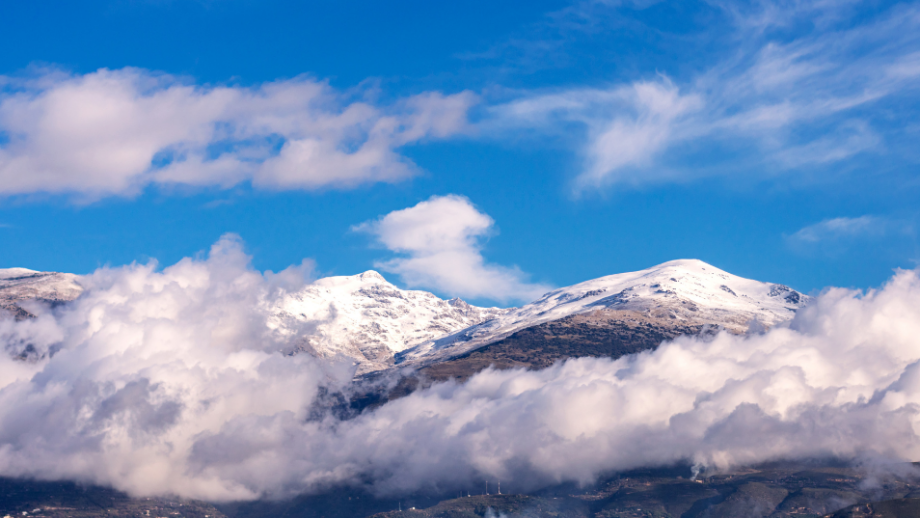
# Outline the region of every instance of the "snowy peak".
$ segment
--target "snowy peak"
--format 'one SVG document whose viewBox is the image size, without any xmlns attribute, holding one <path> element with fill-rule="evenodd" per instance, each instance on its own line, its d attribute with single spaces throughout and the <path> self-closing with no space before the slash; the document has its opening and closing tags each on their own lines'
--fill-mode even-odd
<svg viewBox="0 0 920 518">
<path fill-rule="evenodd" d="M 18 318 L 27 318 L 33 316 L 29 309 L 22 306 L 29 306 L 29 301 L 37 301 L 54 304 L 74 300 L 82 293 L 83 289 L 77 282 L 78 276 L 66 273 L 36 271 L 24 268 L 0 269 L 0 309 L 8 311 Z"/>
<path fill-rule="evenodd" d="M 356 276 L 362 281 L 367 282 L 378 282 L 385 283 L 389 284 L 382 275 L 372 269 Z"/>
<path fill-rule="evenodd" d="M 7 269 L 0 269 L 0 280 L 13 280 L 30 277 L 40 274 L 49 274 L 53 272 L 43 272 L 32 270 L 25 268 L 9 268 Z"/>
<path fill-rule="evenodd" d="M 363 287 L 381 284 L 391 287 L 397 288 L 388 282 L 382 275 L 375 271 L 370 270 L 360 274 L 349 276 L 333 276 L 321 278 L 315 281 L 311 286 L 323 287 L 331 290 L 348 291 Z"/>
<path fill-rule="evenodd" d="M 290 336 L 295 348 L 326 358 L 345 356 L 358 363 L 358 374 L 381 370 L 403 361 L 436 361 L 456 356 L 511 335 L 518 330 L 574 315 L 598 312 L 607 320 L 621 318 L 621 312 L 631 312 L 662 325 L 699 326 L 709 324 L 737 333 L 745 332 L 753 320 L 767 328 L 791 319 L 797 309 L 807 304 L 809 298 L 786 286 L 760 282 L 735 276 L 699 260 L 676 260 L 641 271 L 610 275 L 548 292 L 539 299 L 520 308 L 504 309 L 475 307 L 458 298 L 444 300 L 431 293 L 417 290 L 401 290 L 374 270 L 351 276 L 326 277 L 271 302 L 271 326 Z M 73 300 L 83 291 L 77 275 L 12 268 L 0 271 L 0 307 L 23 319 L 33 316 L 34 300 L 55 303 Z"/>
<path fill-rule="evenodd" d="M 760 282 L 736 276 L 701 261 L 684 259 L 667 262 L 645 270 L 606 276 L 548 292 L 536 301 L 491 320 L 438 340 L 422 344 L 400 355 L 400 360 L 438 359 L 460 354 L 503 338 L 521 329 L 567 317 L 574 314 L 602 311 L 635 311 L 664 322 L 694 325 L 711 324 L 736 333 L 745 332 L 754 320 L 763 326 L 770 327 L 791 319 L 797 309 L 808 303 L 808 297 L 784 285 Z"/>
<path fill-rule="evenodd" d="M 719 310 L 748 313 L 768 326 L 791 318 L 792 314 L 807 301 L 807 297 L 784 285 L 766 283 L 738 277 L 699 260 L 675 260 L 644 270 L 602 277 L 548 293 L 521 310 L 540 308 L 541 312 L 553 312 L 568 313 L 570 303 L 582 308 L 644 309 L 657 305 L 668 307 L 678 304 L 685 308 L 699 307 L 709 310 Z"/>
<path fill-rule="evenodd" d="M 297 292 L 287 295 L 276 309 L 277 324 L 282 327 L 312 328 L 301 339 L 303 348 L 318 356 L 324 357 L 347 356 L 359 363 L 358 373 L 383 369 L 393 364 L 395 353 L 455 332 L 505 313 L 504 309 L 475 307 L 459 299 L 444 300 L 429 292 L 414 290 L 402 290 L 387 281 L 378 272 L 368 271 L 358 275 L 323 278 Z"/>
</svg>

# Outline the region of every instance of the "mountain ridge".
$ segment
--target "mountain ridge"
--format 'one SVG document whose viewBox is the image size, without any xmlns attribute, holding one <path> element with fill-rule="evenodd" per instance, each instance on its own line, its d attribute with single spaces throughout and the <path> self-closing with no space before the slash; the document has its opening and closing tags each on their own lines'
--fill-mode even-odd
<svg viewBox="0 0 920 518">
<path fill-rule="evenodd" d="M 502 314 L 507 310 L 500 308 L 484 308 L 473 306 L 458 298 L 444 300 L 429 292 L 418 290 L 403 290 L 390 283 L 376 271 L 370 270 L 357 275 L 321 278 L 300 290 L 287 294 L 276 307 L 275 314 L 281 318 L 291 318 L 299 324 L 315 323 L 314 331 L 311 335 L 302 337 L 301 344 L 304 350 L 321 357 L 347 356 L 358 361 L 358 374 L 384 369 L 394 365 L 395 353 L 412 347 L 421 342 L 460 330 Z"/>
<path fill-rule="evenodd" d="M 666 262 L 644 270 L 606 276 L 550 291 L 535 301 L 490 320 L 436 340 L 432 340 L 397 354 L 397 363 L 430 363 L 456 357 L 509 336 L 522 329 L 558 320 L 577 314 L 611 310 L 637 311 L 659 321 L 685 325 L 707 325 L 738 334 L 745 332 L 752 323 L 767 328 L 789 321 L 798 309 L 807 305 L 810 298 L 785 285 L 752 280 L 733 275 L 700 260 L 683 259 Z"/>
<path fill-rule="evenodd" d="M 305 352 L 321 358 L 346 357 L 355 363 L 357 376 L 398 367 L 422 367 L 462 357 L 483 347 L 504 341 L 506 349 L 493 349 L 475 365 L 491 359 L 513 365 L 539 366 L 572 355 L 618 354 L 658 346 L 653 341 L 688 334 L 723 330 L 740 335 L 750 327 L 769 328 L 790 320 L 810 299 L 788 286 L 741 278 L 698 260 L 668 261 L 644 270 L 610 275 L 549 291 L 535 301 L 518 308 L 475 307 L 458 298 L 445 300 L 428 291 L 400 289 L 373 270 L 350 276 L 325 277 L 282 295 L 270 304 L 268 326 L 288 331 L 295 345 L 293 352 Z M 0 270 L 0 306 L 19 319 L 35 316 L 27 308 L 36 301 L 55 305 L 76 299 L 84 291 L 78 275 L 15 268 Z M 508 342 L 518 331 L 543 328 L 548 341 L 541 345 L 557 351 L 532 361 L 533 349 L 542 347 L 532 332 Z M 640 327 L 655 328 L 651 335 Z"/>
<path fill-rule="evenodd" d="M 28 307 L 35 302 L 53 305 L 69 302 L 75 299 L 83 292 L 83 288 L 78 282 L 79 276 L 74 274 L 55 272 L 44 272 L 23 268 L 0 269 L 0 310 L 5 310 L 9 312 L 17 319 L 34 318 L 33 309 Z"/>
</svg>

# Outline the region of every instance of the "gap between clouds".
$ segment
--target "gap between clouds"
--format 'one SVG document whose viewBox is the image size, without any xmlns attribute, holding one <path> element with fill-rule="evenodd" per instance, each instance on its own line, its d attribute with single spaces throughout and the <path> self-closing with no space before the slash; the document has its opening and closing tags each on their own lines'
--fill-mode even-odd
<svg viewBox="0 0 920 518">
<path fill-rule="evenodd" d="M 456 195 L 434 196 L 412 207 L 391 212 L 377 219 L 354 226 L 353 230 L 373 235 L 379 244 L 402 257 L 376 262 L 375 267 L 398 275 L 408 287 L 423 287 L 467 298 L 486 298 L 503 302 L 533 300 L 552 288 L 547 285 L 528 282 L 526 274 L 516 267 L 508 267 L 487 263 L 482 255 L 482 241 L 495 232 L 495 222 L 491 217 L 479 211 L 467 198 Z"/>
</svg>

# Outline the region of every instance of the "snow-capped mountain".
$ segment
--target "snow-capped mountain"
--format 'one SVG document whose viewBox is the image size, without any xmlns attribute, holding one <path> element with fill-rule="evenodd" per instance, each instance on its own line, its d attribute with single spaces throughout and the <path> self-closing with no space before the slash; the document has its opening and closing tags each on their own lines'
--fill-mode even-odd
<svg viewBox="0 0 920 518">
<path fill-rule="evenodd" d="M 276 307 L 277 324 L 283 326 L 292 321 L 302 328 L 307 324 L 313 324 L 313 328 L 301 338 L 303 349 L 322 357 L 347 356 L 357 361 L 359 374 L 386 368 L 393 365 L 395 353 L 502 315 L 510 310 L 495 308 L 483 308 L 472 306 L 458 298 L 444 300 L 429 292 L 413 290 L 402 290 L 391 284 L 375 271 L 369 271 L 358 275 L 323 278 L 285 297 Z"/>
<path fill-rule="evenodd" d="M 395 353 L 482 322 L 510 311 L 505 309 L 475 307 L 458 298 L 444 300 L 429 292 L 399 289 L 373 270 L 358 275 L 322 278 L 297 291 L 287 294 L 273 305 L 271 326 L 284 327 L 300 334 L 294 338 L 300 348 L 320 357 L 346 356 L 358 363 L 358 373 L 372 372 L 393 365 Z M 27 318 L 33 316 L 28 307 L 36 302 L 56 304 L 75 300 L 84 291 L 76 274 L 36 271 L 23 268 L 0 269 L 0 308 L 12 312 L 16 318 Z"/>
<path fill-rule="evenodd" d="M 474 307 L 459 299 L 445 300 L 425 291 L 401 290 L 372 270 L 355 276 L 326 277 L 273 301 L 269 325 L 289 331 L 296 349 L 325 358 L 345 356 L 357 362 L 359 374 L 381 370 L 402 362 L 427 364 L 449 359 L 502 339 L 520 330 L 577 315 L 597 315 L 607 322 L 640 317 L 645 321 L 675 329 L 708 324 L 736 333 L 745 332 L 754 320 L 767 328 L 791 319 L 797 309 L 809 302 L 807 297 L 789 287 L 741 278 L 697 260 L 676 260 L 642 271 L 607 276 L 549 292 L 536 301 L 519 308 L 503 309 Z M 0 271 L 0 309 L 10 310 L 19 318 L 29 318 L 32 300 L 55 304 L 73 300 L 83 292 L 78 275 L 13 268 Z"/>
<path fill-rule="evenodd" d="M 53 272 L 43 272 L 22 268 L 0 269 L 0 308 L 11 312 L 18 318 L 26 318 L 32 315 L 28 309 L 29 301 L 37 301 L 54 304 L 74 300 L 82 293 L 83 289 L 77 281 L 79 276 L 73 274 Z"/>
<path fill-rule="evenodd" d="M 493 319 L 441 338 L 427 341 L 398 355 L 397 362 L 433 362 L 454 357 L 506 337 L 522 329 L 582 313 L 621 311 L 637 312 L 661 322 L 686 325 L 710 324 L 735 333 L 745 332 L 754 321 L 767 328 L 791 319 L 797 310 L 807 304 L 808 297 L 784 285 L 767 283 L 738 277 L 699 260 L 675 260 L 641 271 L 606 276 L 549 292 L 536 301 L 505 313 Z"/>
</svg>

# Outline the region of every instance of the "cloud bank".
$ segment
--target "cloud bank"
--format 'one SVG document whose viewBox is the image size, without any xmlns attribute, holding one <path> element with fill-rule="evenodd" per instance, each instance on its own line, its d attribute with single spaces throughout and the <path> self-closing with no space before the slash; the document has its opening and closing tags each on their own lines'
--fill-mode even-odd
<svg viewBox="0 0 920 518">
<path fill-rule="evenodd" d="M 272 305 L 305 282 L 303 266 L 275 274 L 252 271 L 238 241 L 229 236 L 215 245 L 207 259 L 187 259 L 159 272 L 150 265 L 101 270 L 83 279 L 88 291 L 71 305 L 45 311 L 35 321 L 0 321 L 0 339 L 7 354 L 0 355 L 0 475 L 74 479 L 112 485 L 137 495 L 170 493 L 213 500 L 242 499 L 322 490 L 332 484 L 362 485 L 380 494 L 470 488 L 484 477 L 500 478 L 510 488 L 526 490 L 561 481 L 587 481 L 612 470 L 689 461 L 716 468 L 775 459 L 828 455 L 920 459 L 920 279 L 917 271 L 900 271 L 881 289 L 864 293 L 830 288 L 788 326 L 749 336 L 718 335 L 709 339 L 680 338 L 649 352 L 616 360 L 588 358 L 571 360 L 541 371 L 484 371 L 462 385 L 450 382 L 419 391 L 346 421 L 315 410 L 318 393 L 343 388 L 351 373 L 348 366 L 326 363 L 304 354 L 288 355 L 302 330 L 272 319 Z M 31 361 L 12 359 L 25 351 Z"/>
<path fill-rule="evenodd" d="M 494 220 L 486 214 L 479 212 L 467 198 L 455 195 L 435 196 L 410 208 L 394 211 L 376 220 L 363 223 L 353 228 L 374 235 L 381 244 L 391 251 L 406 256 L 375 263 L 376 267 L 388 272 L 396 273 L 409 287 L 422 287 L 466 298 L 487 298 L 504 302 L 509 300 L 532 301 L 552 288 L 546 285 L 527 282 L 525 274 L 516 267 L 508 267 L 487 263 L 482 255 L 482 240 L 494 231 Z"/>
<path fill-rule="evenodd" d="M 77 194 L 89 200 L 108 195 L 133 195 L 149 184 L 228 187 L 246 181 L 262 189 L 296 189 L 349 188 L 368 183 L 401 181 L 417 173 L 412 161 L 399 154 L 399 147 L 424 140 L 450 137 L 466 130 L 466 113 L 476 97 L 468 92 L 450 95 L 430 91 L 383 106 L 331 88 L 327 84 L 303 77 L 247 87 L 190 85 L 174 77 L 128 68 L 73 76 L 49 71 L 26 78 L 0 77 L 0 159 L 0 196 L 39 192 Z"/>
</svg>

